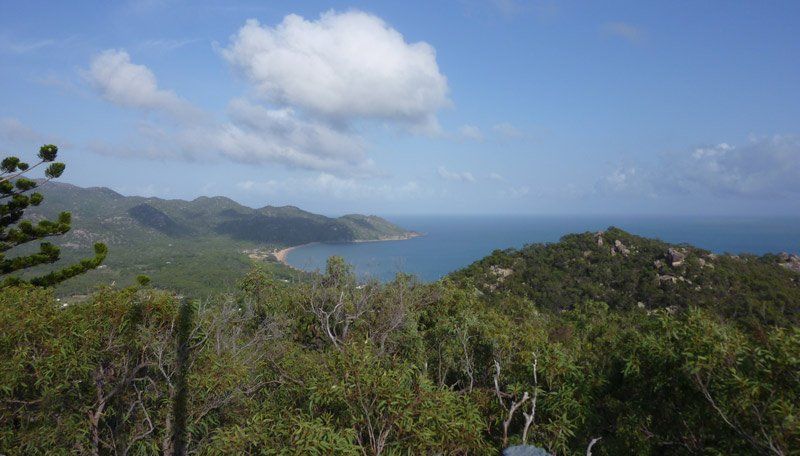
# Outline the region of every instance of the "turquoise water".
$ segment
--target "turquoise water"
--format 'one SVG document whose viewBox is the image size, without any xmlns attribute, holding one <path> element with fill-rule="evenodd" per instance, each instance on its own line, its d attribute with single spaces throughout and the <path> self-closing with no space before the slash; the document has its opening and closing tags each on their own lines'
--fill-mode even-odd
<svg viewBox="0 0 800 456">
<path fill-rule="evenodd" d="M 412 273 L 427 281 L 435 280 L 450 272 L 464 267 L 497 249 L 522 246 L 529 243 L 558 241 L 565 234 L 605 229 L 610 226 L 616 226 L 635 234 L 675 243 L 685 242 L 719 253 L 753 253 L 782 252 L 800 253 L 800 217 L 771 218 L 713 217 L 553 216 L 388 216 L 387 219 L 407 229 L 423 232 L 424 236 L 410 240 L 362 243 L 315 244 L 294 249 L 287 255 L 287 261 L 293 266 L 310 271 L 322 269 L 329 256 L 339 255 L 355 266 L 359 277 L 389 280 L 398 272 Z"/>
</svg>

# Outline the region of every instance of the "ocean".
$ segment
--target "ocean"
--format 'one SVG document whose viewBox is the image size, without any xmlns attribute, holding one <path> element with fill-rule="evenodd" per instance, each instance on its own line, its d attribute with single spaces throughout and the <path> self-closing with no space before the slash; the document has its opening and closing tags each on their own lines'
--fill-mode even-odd
<svg viewBox="0 0 800 456">
<path fill-rule="evenodd" d="M 565 234 L 601 230 L 613 225 L 636 235 L 660 239 L 672 243 L 687 243 L 718 253 L 746 253 L 761 254 L 772 252 L 800 253 L 800 217 L 669 217 L 647 216 L 386 216 L 388 220 L 406 229 L 422 232 L 424 236 L 402 241 L 316 244 L 299 247 L 289 252 L 286 259 L 291 266 L 310 271 L 323 269 L 328 257 L 338 255 L 355 266 L 356 272 L 361 279 L 375 278 L 382 281 L 391 280 L 398 272 L 411 273 L 425 281 L 434 281 L 451 272 L 464 267 L 497 249 L 518 248 L 530 243 L 555 242 Z"/>
</svg>

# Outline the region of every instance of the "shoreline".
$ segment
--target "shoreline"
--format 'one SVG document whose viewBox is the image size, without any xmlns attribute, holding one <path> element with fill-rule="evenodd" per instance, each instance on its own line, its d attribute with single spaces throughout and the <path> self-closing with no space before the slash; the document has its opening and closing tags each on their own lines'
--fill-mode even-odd
<svg viewBox="0 0 800 456">
<path fill-rule="evenodd" d="M 400 241 L 404 241 L 423 236 L 423 233 L 415 232 L 409 232 L 407 234 L 378 239 L 365 239 L 343 242 L 341 243 L 353 244 L 360 243 L 377 242 Z M 273 254 L 278 262 L 294 270 L 301 270 L 288 263 L 286 257 L 291 251 L 298 248 L 321 243 L 320 241 L 312 242 L 289 247 L 273 252 Z"/>
</svg>

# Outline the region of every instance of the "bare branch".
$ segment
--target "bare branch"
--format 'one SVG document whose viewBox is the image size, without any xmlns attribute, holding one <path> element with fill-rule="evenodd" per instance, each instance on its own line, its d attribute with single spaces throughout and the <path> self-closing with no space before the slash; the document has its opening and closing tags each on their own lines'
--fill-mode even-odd
<svg viewBox="0 0 800 456">
<path fill-rule="evenodd" d="M 593 438 L 588 445 L 586 452 L 586 456 L 592 456 L 592 449 L 595 444 L 603 438 L 601 437 L 596 437 L 598 438 Z"/>
</svg>

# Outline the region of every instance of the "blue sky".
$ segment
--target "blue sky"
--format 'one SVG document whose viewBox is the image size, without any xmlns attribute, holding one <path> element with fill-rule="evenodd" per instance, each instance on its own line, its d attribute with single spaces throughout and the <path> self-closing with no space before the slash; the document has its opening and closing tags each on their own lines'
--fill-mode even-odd
<svg viewBox="0 0 800 456">
<path fill-rule="evenodd" d="M 0 154 L 31 156 L 43 141 L 58 143 L 68 167 L 62 180 L 84 186 L 108 186 L 122 193 L 175 198 L 223 194 L 250 206 L 291 204 L 322 213 L 364 212 L 382 214 L 436 213 L 603 214 L 797 214 L 800 209 L 800 47 L 799 2 L 601 2 L 490 0 L 419 2 L 291 2 L 146 0 L 123 2 L 0 2 Z"/>
</svg>

